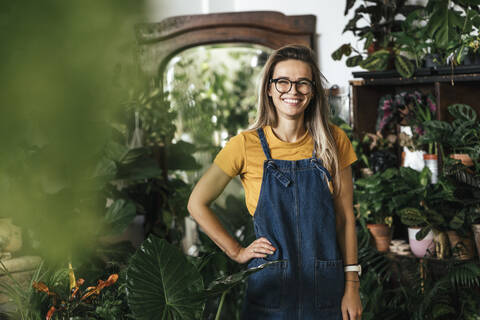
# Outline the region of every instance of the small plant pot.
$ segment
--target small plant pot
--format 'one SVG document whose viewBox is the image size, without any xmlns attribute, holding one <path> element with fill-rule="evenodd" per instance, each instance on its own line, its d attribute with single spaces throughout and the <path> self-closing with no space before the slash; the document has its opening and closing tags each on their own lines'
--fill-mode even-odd
<svg viewBox="0 0 480 320">
<path fill-rule="evenodd" d="M 455 259 L 462 260 L 468 260 L 473 259 L 474 255 L 474 244 L 471 236 L 467 237 L 460 237 L 455 230 L 448 230 L 447 233 L 452 251 L 452 255 Z"/>
<path fill-rule="evenodd" d="M 389 250 L 389 246 L 392 239 L 392 229 L 386 224 L 367 224 L 367 228 L 368 228 L 374 240 L 376 249 L 380 252 L 388 252 Z"/>
<path fill-rule="evenodd" d="M 437 68 L 441 66 L 442 64 L 440 60 L 440 55 L 436 54 L 426 54 L 424 58 L 424 67 L 429 68 Z"/>
<path fill-rule="evenodd" d="M 438 156 L 435 154 L 424 154 L 423 157 L 425 164 L 426 167 L 428 167 L 432 174 L 431 179 L 431 183 L 435 185 L 438 181 Z"/>
<path fill-rule="evenodd" d="M 474 235 L 475 243 L 478 255 L 480 258 L 480 224 L 472 224 L 472 230 Z"/>
<path fill-rule="evenodd" d="M 418 227 L 408 227 L 409 242 L 412 253 L 417 257 L 420 258 L 432 256 L 435 251 L 434 233 L 431 231 L 427 234 L 425 238 L 421 240 L 416 240 L 416 234 L 422 229 Z"/>
<path fill-rule="evenodd" d="M 464 59 L 464 65 L 476 65 L 480 64 L 480 54 L 478 53 L 474 54 L 467 54 Z"/>
</svg>

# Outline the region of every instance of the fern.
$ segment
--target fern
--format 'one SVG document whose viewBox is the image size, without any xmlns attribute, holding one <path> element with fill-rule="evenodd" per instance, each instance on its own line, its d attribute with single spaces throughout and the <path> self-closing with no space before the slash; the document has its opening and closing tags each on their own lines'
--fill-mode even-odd
<svg viewBox="0 0 480 320">
<path fill-rule="evenodd" d="M 452 286 L 457 288 L 462 287 L 466 287 L 471 288 L 480 286 L 480 267 L 473 262 L 467 262 L 467 263 L 456 265 L 450 269 L 448 276 Z"/>
<path fill-rule="evenodd" d="M 38 296 L 32 286 L 34 281 L 39 281 L 45 277 L 46 273 L 43 269 L 43 261 L 34 272 L 30 282 L 26 285 L 19 283 L 11 274 L 0 260 L 0 268 L 10 280 L 11 284 L 4 281 L 0 283 L 0 292 L 8 296 L 13 305 L 13 309 L 8 312 L 8 319 L 21 320 L 39 320 L 43 319 L 40 312 L 41 304 L 44 299 L 39 294 Z"/>
</svg>

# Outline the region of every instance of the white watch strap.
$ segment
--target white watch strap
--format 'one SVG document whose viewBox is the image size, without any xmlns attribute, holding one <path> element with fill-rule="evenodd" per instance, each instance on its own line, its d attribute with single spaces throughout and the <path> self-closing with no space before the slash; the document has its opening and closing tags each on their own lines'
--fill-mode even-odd
<svg viewBox="0 0 480 320">
<path fill-rule="evenodd" d="M 352 266 L 345 266 L 344 269 L 345 272 L 354 271 L 358 272 L 359 276 L 361 275 L 361 266 L 359 265 L 356 265 Z"/>
</svg>

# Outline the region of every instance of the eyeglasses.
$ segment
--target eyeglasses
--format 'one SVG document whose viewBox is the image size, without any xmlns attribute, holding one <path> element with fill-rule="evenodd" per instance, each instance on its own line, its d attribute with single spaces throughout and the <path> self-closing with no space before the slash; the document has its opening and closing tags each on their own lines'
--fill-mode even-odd
<svg viewBox="0 0 480 320">
<path fill-rule="evenodd" d="M 291 90 L 293 82 L 296 86 L 296 90 L 300 93 L 304 95 L 311 93 L 314 85 L 314 82 L 310 81 L 311 80 L 304 79 L 297 81 L 292 81 L 288 79 L 284 78 L 278 78 L 276 79 L 270 79 L 269 81 L 270 83 L 274 83 L 275 85 L 276 90 L 280 93 L 287 93 Z"/>
</svg>

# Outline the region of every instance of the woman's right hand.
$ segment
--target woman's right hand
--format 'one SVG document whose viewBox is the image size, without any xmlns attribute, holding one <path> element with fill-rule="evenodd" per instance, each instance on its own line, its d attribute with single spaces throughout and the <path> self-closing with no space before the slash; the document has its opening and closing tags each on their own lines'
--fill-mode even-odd
<svg viewBox="0 0 480 320">
<path fill-rule="evenodd" d="M 235 261 L 241 264 L 243 264 L 249 261 L 253 258 L 265 258 L 269 254 L 273 254 L 276 249 L 272 245 L 264 236 L 253 241 L 249 246 L 245 248 L 241 247 L 237 254 L 233 259 Z"/>
</svg>

